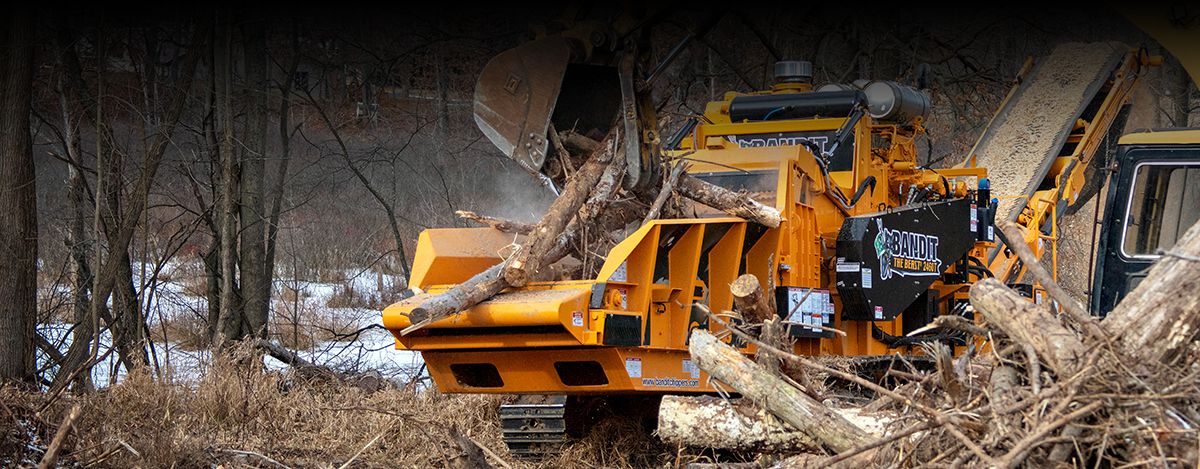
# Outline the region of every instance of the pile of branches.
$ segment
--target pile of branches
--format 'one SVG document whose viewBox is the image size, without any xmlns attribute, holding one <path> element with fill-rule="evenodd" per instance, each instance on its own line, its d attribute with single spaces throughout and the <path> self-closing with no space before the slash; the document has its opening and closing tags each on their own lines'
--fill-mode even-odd
<svg viewBox="0 0 1200 469">
<path fill-rule="evenodd" d="M 775 370 L 751 361 L 708 331 L 696 330 L 689 344 L 696 363 L 729 391 L 743 395 L 742 403 L 709 398 L 668 398 L 660 417 L 660 434 L 678 425 L 690 425 L 687 434 L 722 433 L 729 448 L 756 448 L 763 453 L 754 463 L 716 464 L 721 467 L 1050 467 L 1057 466 L 1118 467 L 1196 467 L 1200 448 L 1200 350 L 1195 341 L 1200 325 L 1200 227 L 1198 223 L 1154 265 L 1146 278 L 1103 321 L 1091 315 L 1057 285 L 1025 245 L 1010 245 L 1055 302 L 1037 305 L 994 278 L 973 285 L 969 295 L 978 321 L 943 316 L 930 326 L 969 333 L 977 340 L 957 358 L 942 343 L 924 347 L 937 369 L 892 369 L 888 373 L 899 385 L 887 387 L 790 352 L 792 348 L 771 346 L 747 327 L 730 326 L 726 331 L 758 345 L 759 350 L 809 373 L 819 373 L 850 381 L 875 392 L 877 399 L 864 407 L 847 410 L 813 398 L 813 390 Z M 1022 239 L 1014 225 L 999 226 L 1008 239 Z M 873 430 L 862 424 L 864 415 L 882 427 Z M 748 404 L 766 412 L 733 410 Z"/>
<path fill-rule="evenodd" d="M 514 252 L 501 262 L 443 293 L 437 294 L 418 294 L 405 301 L 416 306 L 409 313 L 412 325 L 402 332 L 406 334 L 467 309 L 511 287 L 522 287 L 532 281 L 570 278 L 579 279 L 595 275 L 609 248 L 639 226 L 663 215 L 678 216 L 679 196 L 730 214 L 772 227 L 778 227 L 783 219 L 779 212 L 746 196 L 686 175 L 686 161 L 664 162 L 663 176 L 652 189 L 640 192 L 626 192 L 621 184 L 626 176 L 626 151 L 632 151 L 620 145 L 619 126 L 614 126 L 601 141 L 590 141 L 584 136 L 567 132 L 562 135 L 551 135 L 555 144 L 562 185 L 557 198 L 538 223 L 528 224 L 479 215 L 473 212 L 459 212 L 460 216 L 508 233 L 523 235 L 524 239 Z M 581 163 L 569 153 L 581 150 L 591 152 Z M 572 149 L 568 150 L 565 142 L 571 142 Z M 576 262 L 559 262 L 567 258 Z"/>
</svg>

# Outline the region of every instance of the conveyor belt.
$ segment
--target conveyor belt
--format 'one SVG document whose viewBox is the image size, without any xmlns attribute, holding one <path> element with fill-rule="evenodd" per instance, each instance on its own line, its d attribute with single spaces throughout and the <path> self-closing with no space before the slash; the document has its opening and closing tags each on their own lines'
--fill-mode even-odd
<svg viewBox="0 0 1200 469">
<path fill-rule="evenodd" d="M 1100 43 L 1067 43 L 1059 45 L 1047 56 L 1036 61 L 1032 70 L 1019 84 L 997 113 L 972 150 L 977 166 L 987 168 L 991 182 L 993 196 L 1000 199 L 997 220 L 1015 221 L 1026 203 L 1026 198 L 1038 189 L 1056 159 L 1061 153 L 1076 122 L 1101 90 L 1128 51 L 1128 47 L 1120 43 L 1104 42 Z"/>
</svg>

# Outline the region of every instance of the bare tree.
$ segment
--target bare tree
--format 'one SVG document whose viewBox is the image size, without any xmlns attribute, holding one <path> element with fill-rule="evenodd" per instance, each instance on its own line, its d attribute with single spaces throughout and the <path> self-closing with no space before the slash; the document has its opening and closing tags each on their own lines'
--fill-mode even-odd
<svg viewBox="0 0 1200 469">
<path fill-rule="evenodd" d="M 33 76 L 33 28 L 31 15 L 20 6 L 16 12 L 10 11 L 3 37 L 3 55 L 0 59 L 0 78 L 3 84 L 0 94 L 0 381 L 32 381 L 34 372 L 34 338 L 35 330 L 38 251 L 35 173 L 30 128 L 30 118 Z"/>
</svg>

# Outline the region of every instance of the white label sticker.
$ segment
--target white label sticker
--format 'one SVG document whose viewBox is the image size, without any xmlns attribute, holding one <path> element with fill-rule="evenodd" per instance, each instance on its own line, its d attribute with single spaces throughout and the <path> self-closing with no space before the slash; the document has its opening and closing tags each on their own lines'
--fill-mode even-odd
<svg viewBox="0 0 1200 469">
<path fill-rule="evenodd" d="M 872 270 L 864 267 L 861 271 L 861 283 L 863 289 L 868 289 L 872 288 L 872 283 L 873 279 Z"/>
<path fill-rule="evenodd" d="M 847 263 L 839 262 L 836 266 L 836 272 L 855 272 L 860 270 L 862 264 L 855 262 L 851 263 Z"/>
<path fill-rule="evenodd" d="M 875 319 L 877 319 L 882 320 L 884 316 L 882 306 L 876 306 L 874 307 L 874 311 Z"/>
<path fill-rule="evenodd" d="M 1036 291 L 1038 292 L 1035 292 L 1035 304 L 1042 304 L 1043 300 L 1042 294 L 1040 291 Z"/>
<path fill-rule="evenodd" d="M 626 290 L 622 288 L 617 290 L 620 296 L 620 303 L 621 309 L 628 309 L 628 294 Z"/>
<path fill-rule="evenodd" d="M 621 282 L 627 282 L 627 262 L 622 262 L 612 274 L 609 279 L 610 281 Z"/>
<path fill-rule="evenodd" d="M 977 225 L 978 221 L 977 214 L 977 205 L 972 204 L 970 212 L 970 232 L 977 232 Z"/>
<path fill-rule="evenodd" d="M 572 312 L 572 325 L 576 327 L 583 327 L 584 321 L 583 313 L 579 311 Z"/>
<path fill-rule="evenodd" d="M 682 364 L 683 372 L 688 374 L 694 379 L 698 379 L 700 374 L 699 368 L 689 359 L 683 359 Z"/>
<path fill-rule="evenodd" d="M 625 359 L 625 365 L 628 376 L 632 378 L 640 378 L 642 375 L 642 359 L 638 357 L 630 357 Z"/>
<path fill-rule="evenodd" d="M 994 238 L 994 227 L 992 226 L 988 226 L 987 228 L 987 232 L 988 240 L 993 240 Z"/>
</svg>

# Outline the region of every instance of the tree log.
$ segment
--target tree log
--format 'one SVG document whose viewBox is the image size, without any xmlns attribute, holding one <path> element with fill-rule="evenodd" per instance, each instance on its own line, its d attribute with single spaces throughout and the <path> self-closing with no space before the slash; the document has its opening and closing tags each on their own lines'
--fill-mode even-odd
<svg viewBox="0 0 1200 469">
<path fill-rule="evenodd" d="M 455 212 L 458 217 L 470 220 L 485 225 L 502 232 L 507 233 L 527 235 L 533 231 L 534 225 L 481 215 L 471 211 L 460 210 Z"/>
<path fill-rule="evenodd" d="M 569 222 L 583 206 L 597 185 L 617 150 L 617 132 L 614 128 L 578 171 L 570 179 L 561 193 L 529 235 L 530 241 L 517 252 L 512 259 L 503 269 L 503 276 L 510 286 L 522 287 L 544 266 L 552 262 L 547 259 L 547 254 L 555 247 L 558 236 L 564 232 Z"/>
<path fill-rule="evenodd" d="M 406 301 L 421 301 L 419 305 L 410 312 L 411 325 L 402 331 L 402 335 L 410 333 L 431 323 L 467 309 L 497 294 L 510 286 L 503 275 L 504 264 L 500 263 L 474 276 L 470 279 L 439 295 L 413 297 Z M 585 205 L 579 210 L 578 217 L 568 225 L 564 232 L 555 238 L 549 252 L 542 260 L 542 264 L 548 266 L 561 259 L 569 253 L 572 245 L 580 236 L 580 227 L 587 225 L 603 213 L 619 186 L 621 178 L 624 173 L 625 161 L 622 156 L 612 160 L 595 185 Z M 636 220 L 637 213 L 629 213 L 628 217 L 630 222 Z"/>
<path fill-rule="evenodd" d="M 1079 369 L 1088 349 L 1075 333 L 1062 324 L 1044 305 L 1036 305 L 995 279 L 986 279 L 970 287 L 970 300 L 976 311 L 980 312 L 988 323 L 997 327 L 1016 343 L 1030 345 L 1052 370 L 1060 375 L 1069 374 Z"/>
<path fill-rule="evenodd" d="M 1171 364 L 1185 355 L 1183 351 L 1195 340 L 1200 329 L 1200 222 L 1188 230 L 1173 248 L 1164 253 L 1151 269 L 1147 276 L 1102 322 L 1102 327 L 1114 337 L 1125 354 L 1136 359 Z"/>
<path fill-rule="evenodd" d="M 741 399 L 731 401 L 711 396 L 664 396 L 659 409 L 657 436 L 667 443 L 704 448 L 711 448 L 740 451 L 775 452 L 806 451 L 819 450 L 820 446 L 804 433 L 794 430 L 751 402 Z"/>
<path fill-rule="evenodd" d="M 775 312 L 768 295 L 763 290 L 759 281 L 754 274 L 743 274 L 730 284 L 730 290 L 734 299 L 734 305 L 746 320 L 753 323 L 761 323 L 776 316 Z"/>
<path fill-rule="evenodd" d="M 869 438 L 869 434 L 848 420 L 779 378 L 771 375 L 730 346 L 721 342 L 706 330 L 696 329 L 690 337 L 689 350 L 697 365 L 714 377 L 761 406 L 816 442 L 823 449 L 836 453 L 849 450 Z"/>
<path fill-rule="evenodd" d="M 758 202 L 749 197 L 698 179 L 690 175 L 684 174 L 679 179 L 677 187 L 680 194 L 699 203 L 754 222 L 773 228 L 778 227 L 782 221 L 782 217 L 778 210 Z"/>
</svg>

